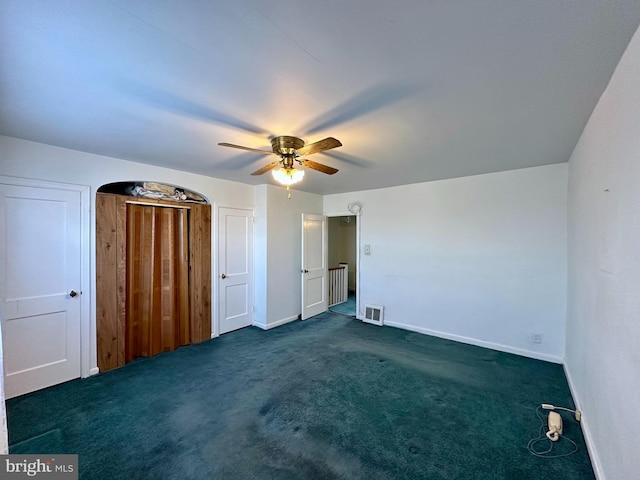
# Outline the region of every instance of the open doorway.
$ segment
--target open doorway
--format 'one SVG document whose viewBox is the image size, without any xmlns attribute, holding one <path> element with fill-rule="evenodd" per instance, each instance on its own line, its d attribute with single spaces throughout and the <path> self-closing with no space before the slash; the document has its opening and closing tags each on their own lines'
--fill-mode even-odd
<svg viewBox="0 0 640 480">
<path fill-rule="evenodd" d="M 357 286 L 358 276 L 357 272 L 358 264 L 357 227 L 358 217 L 354 215 L 328 216 L 328 256 L 329 276 L 328 281 L 329 285 L 328 308 L 330 312 L 357 317 Z"/>
</svg>

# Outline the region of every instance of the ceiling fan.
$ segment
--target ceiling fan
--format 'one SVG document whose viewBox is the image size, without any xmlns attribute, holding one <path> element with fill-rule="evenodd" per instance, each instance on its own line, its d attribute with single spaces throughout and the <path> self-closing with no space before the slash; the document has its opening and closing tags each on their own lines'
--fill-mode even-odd
<svg viewBox="0 0 640 480">
<path fill-rule="evenodd" d="M 275 161 L 255 171 L 250 175 L 261 175 L 271 170 L 274 178 L 282 184 L 287 186 L 300 181 L 304 175 L 304 171 L 295 169 L 294 162 L 297 162 L 299 165 L 313 169 L 329 175 L 335 174 L 339 170 L 320 163 L 309 160 L 299 159 L 301 157 L 325 151 L 342 146 L 341 142 L 333 137 L 329 137 L 311 144 L 306 145 L 302 139 L 291 136 L 279 136 L 271 139 L 272 151 L 261 150 L 228 143 L 218 143 L 219 146 L 234 148 L 269 155 L 276 155 L 280 157 L 280 161 Z M 272 170 L 280 165 L 281 167 L 277 170 Z"/>
</svg>

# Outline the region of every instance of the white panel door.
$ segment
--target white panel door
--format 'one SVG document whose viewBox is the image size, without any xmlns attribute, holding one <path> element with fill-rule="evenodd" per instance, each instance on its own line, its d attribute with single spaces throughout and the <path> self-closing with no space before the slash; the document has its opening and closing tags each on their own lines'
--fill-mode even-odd
<svg viewBox="0 0 640 480">
<path fill-rule="evenodd" d="M 302 312 L 301 319 L 305 319 L 323 312 L 327 310 L 327 263 L 328 257 L 327 252 L 328 234 L 326 216 L 307 214 L 302 214 Z"/>
<path fill-rule="evenodd" d="M 253 216 L 252 210 L 229 208 L 220 208 L 218 212 L 218 294 L 219 316 L 219 333 L 221 334 L 252 325 L 253 319 Z"/>
<path fill-rule="evenodd" d="M 9 398 L 67 381 L 81 376 L 81 290 L 81 192 L 61 189 L 0 184 L 0 312 L 2 320 L 6 396 Z"/>
</svg>

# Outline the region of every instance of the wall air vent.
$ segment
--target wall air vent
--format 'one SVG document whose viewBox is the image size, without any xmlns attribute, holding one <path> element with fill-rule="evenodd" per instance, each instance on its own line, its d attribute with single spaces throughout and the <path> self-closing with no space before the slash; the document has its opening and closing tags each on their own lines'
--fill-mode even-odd
<svg viewBox="0 0 640 480">
<path fill-rule="evenodd" d="M 384 307 L 376 305 L 366 304 L 365 307 L 365 316 L 363 320 L 364 322 L 374 324 L 379 326 L 383 326 L 383 313 Z"/>
</svg>

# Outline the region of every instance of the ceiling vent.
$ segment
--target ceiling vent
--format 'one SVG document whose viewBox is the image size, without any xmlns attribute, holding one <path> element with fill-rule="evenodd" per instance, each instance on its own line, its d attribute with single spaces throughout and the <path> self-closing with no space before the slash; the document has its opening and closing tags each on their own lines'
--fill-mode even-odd
<svg viewBox="0 0 640 480">
<path fill-rule="evenodd" d="M 383 311 L 384 307 L 382 306 L 366 304 L 365 307 L 365 313 L 364 322 L 374 324 L 379 326 L 383 326 Z"/>
</svg>

